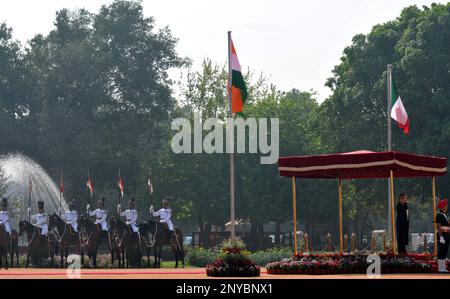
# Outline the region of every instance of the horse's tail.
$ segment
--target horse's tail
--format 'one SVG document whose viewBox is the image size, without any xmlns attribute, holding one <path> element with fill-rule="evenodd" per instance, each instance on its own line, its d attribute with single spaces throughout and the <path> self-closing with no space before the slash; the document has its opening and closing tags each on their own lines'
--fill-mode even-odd
<svg viewBox="0 0 450 299">
<path fill-rule="evenodd" d="M 183 243 L 184 238 L 183 234 L 180 229 L 176 228 L 175 227 L 175 231 L 177 238 L 178 246 L 177 246 L 181 257 L 184 259 L 185 255 Z"/>
<path fill-rule="evenodd" d="M 53 243 L 53 251 L 55 255 L 58 255 L 59 253 L 59 243 L 57 239 L 56 238 L 52 238 L 51 243 Z"/>
</svg>

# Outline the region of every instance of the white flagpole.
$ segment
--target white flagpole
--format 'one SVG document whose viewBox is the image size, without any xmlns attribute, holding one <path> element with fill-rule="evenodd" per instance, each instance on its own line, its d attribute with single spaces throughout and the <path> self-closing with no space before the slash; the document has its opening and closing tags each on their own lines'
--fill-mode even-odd
<svg viewBox="0 0 450 299">
<path fill-rule="evenodd" d="M 61 187 L 63 184 L 63 172 L 61 171 L 60 185 L 60 189 L 59 204 L 59 217 L 61 217 L 62 203 L 62 192 Z"/>
<path fill-rule="evenodd" d="M 235 184 L 234 161 L 234 146 L 229 156 L 230 160 L 230 211 L 231 233 L 231 239 L 235 239 Z M 228 72 L 229 76 L 228 85 L 229 114 L 229 118 L 233 118 L 232 109 L 232 97 L 231 93 L 232 79 L 231 56 L 231 31 L 228 31 Z M 232 137 L 232 128 L 228 128 L 228 132 Z M 232 142 L 230 137 L 228 142 Z"/>
<path fill-rule="evenodd" d="M 392 65 L 388 63 L 387 68 L 387 116 L 388 138 L 387 142 L 388 146 L 388 151 L 392 151 L 392 132 L 391 117 L 392 95 L 391 93 L 392 89 Z M 389 239 L 392 239 L 392 235 L 391 214 L 391 202 L 390 197 L 391 199 L 391 188 L 390 184 L 391 184 L 390 180 L 388 178 L 388 233 Z"/>
</svg>

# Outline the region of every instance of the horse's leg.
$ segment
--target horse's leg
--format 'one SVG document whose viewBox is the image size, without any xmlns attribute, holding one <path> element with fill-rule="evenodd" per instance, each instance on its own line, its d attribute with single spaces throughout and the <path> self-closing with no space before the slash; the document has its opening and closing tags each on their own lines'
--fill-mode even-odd
<svg viewBox="0 0 450 299">
<path fill-rule="evenodd" d="M 5 250 L 5 270 L 7 270 L 9 266 L 8 261 L 8 255 L 9 251 L 7 247 Z"/>
<path fill-rule="evenodd" d="M 163 246 L 160 246 L 158 256 L 158 268 L 161 268 L 161 262 L 162 250 Z"/>
<path fill-rule="evenodd" d="M 127 265 L 126 264 L 126 262 L 128 262 L 126 259 L 125 253 L 125 249 L 123 247 L 121 252 L 122 260 L 122 266 L 124 269 Z"/>
<path fill-rule="evenodd" d="M 50 262 L 52 269 L 54 266 L 54 253 L 52 243 L 49 238 L 49 242 L 48 244 L 49 248 Z"/>
<path fill-rule="evenodd" d="M 97 267 L 97 254 L 98 248 L 95 248 L 93 254 L 93 266 L 95 270 Z"/>
<path fill-rule="evenodd" d="M 113 268 L 114 262 L 114 252 L 113 248 L 110 248 L 110 253 L 111 257 L 110 268 Z"/>
<path fill-rule="evenodd" d="M 81 261 L 81 265 L 83 268 L 84 264 L 84 251 L 81 247 L 80 245 L 80 249 Z"/>
<path fill-rule="evenodd" d="M 179 257 L 178 251 L 179 253 L 178 249 L 175 249 L 175 268 L 178 268 L 178 255 Z"/>
<path fill-rule="evenodd" d="M 27 256 L 26 261 L 25 268 L 28 268 L 30 259 L 30 254 L 28 250 L 27 252 Z"/>
<path fill-rule="evenodd" d="M 67 262 L 69 250 L 69 246 L 68 245 L 65 251 L 65 268 L 69 267 L 68 266 L 68 262 Z"/>
<path fill-rule="evenodd" d="M 155 243 L 154 248 L 154 268 L 157 268 L 157 248 Z"/>
<path fill-rule="evenodd" d="M 64 248 L 65 247 L 61 246 L 60 253 L 60 268 L 63 268 L 64 262 Z"/>
<path fill-rule="evenodd" d="M 13 249 L 11 247 L 10 258 L 10 263 L 11 267 L 14 267 L 14 253 L 15 253 Z"/>
<path fill-rule="evenodd" d="M 182 268 L 185 268 L 185 257 L 184 246 L 182 242 L 179 242 L 180 248 L 179 247 L 179 252 L 182 264 Z M 178 239 L 182 239 L 184 238 L 180 238 Z"/>
</svg>

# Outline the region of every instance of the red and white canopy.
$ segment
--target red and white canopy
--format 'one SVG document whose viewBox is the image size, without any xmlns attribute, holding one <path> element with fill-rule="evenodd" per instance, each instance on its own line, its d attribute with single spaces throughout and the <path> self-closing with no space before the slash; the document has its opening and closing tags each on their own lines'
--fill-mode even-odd
<svg viewBox="0 0 450 299">
<path fill-rule="evenodd" d="M 447 170 L 447 158 L 442 157 L 428 156 L 399 152 L 394 151 L 386 152 L 374 152 L 362 150 L 352 152 L 310 156 L 302 156 L 280 157 L 278 161 L 280 176 L 308 178 L 320 178 L 324 179 L 337 178 L 345 179 L 368 178 L 386 178 L 390 176 L 391 169 L 395 177 L 412 177 L 435 176 L 442 176 L 446 174 Z"/>
</svg>

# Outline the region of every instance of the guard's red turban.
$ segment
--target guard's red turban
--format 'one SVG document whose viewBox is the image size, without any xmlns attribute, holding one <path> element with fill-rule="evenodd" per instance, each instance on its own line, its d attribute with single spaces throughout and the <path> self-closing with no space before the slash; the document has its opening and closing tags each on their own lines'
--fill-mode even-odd
<svg viewBox="0 0 450 299">
<path fill-rule="evenodd" d="M 444 199 L 440 200 L 440 201 L 437 206 L 438 209 L 443 209 L 446 205 L 447 207 L 448 201 L 448 199 Z"/>
</svg>

